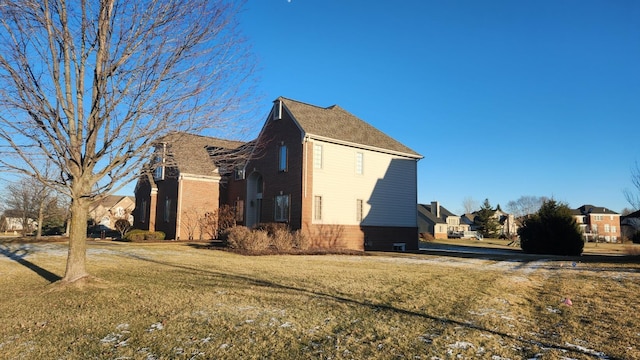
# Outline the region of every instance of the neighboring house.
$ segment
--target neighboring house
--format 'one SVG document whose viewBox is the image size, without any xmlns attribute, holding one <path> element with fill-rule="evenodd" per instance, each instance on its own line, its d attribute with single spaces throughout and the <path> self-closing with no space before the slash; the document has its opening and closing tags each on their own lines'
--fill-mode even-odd
<svg viewBox="0 0 640 360">
<path fill-rule="evenodd" d="M 217 206 L 227 204 L 235 209 L 237 223 L 251 227 L 264 223 L 275 222 L 286 223 L 291 230 L 301 229 L 311 236 L 314 246 L 363 250 L 413 250 L 418 248 L 416 205 L 417 201 L 417 162 L 422 156 L 336 105 L 328 107 L 320 107 L 281 97 L 276 99 L 258 137 L 251 144 L 253 152 L 240 167 L 221 166 L 206 150 L 220 139 L 205 138 L 189 152 L 191 157 L 176 161 L 174 172 L 163 177 L 142 177 L 136 189 L 137 204 L 143 211 L 137 212 L 135 227 L 160 229 L 158 218 L 165 208 L 161 204 L 180 204 L 172 207 L 164 218 L 168 226 L 181 230 L 184 226 L 174 212 L 182 214 L 176 207 L 193 206 L 195 200 L 180 190 L 180 182 L 195 156 L 203 169 L 198 168 L 198 178 L 210 185 L 205 189 L 200 186 L 198 201 L 208 197 L 213 212 Z M 167 238 L 185 238 L 186 232 L 166 229 Z M 165 144 L 168 154 L 184 146 L 183 142 Z M 226 148 L 229 153 L 240 150 L 243 145 L 230 142 Z M 171 183 L 172 193 L 160 194 L 167 182 Z M 157 199 L 153 203 L 153 191 Z"/>
<path fill-rule="evenodd" d="M 519 227 L 515 218 L 512 214 L 509 214 L 499 209 L 496 209 L 493 216 L 497 220 L 498 224 L 498 231 L 500 236 L 504 235 L 508 237 L 516 236 Z M 465 224 L 469 226 L 471 231 L 477 231 L 480 229 L 479 225 L 475 222 L 477 214 L 477 210 L 476 212 L 463 214 L 461 217 L 461 223 Z"/>
<path fill-rule="evenodd" d="M 607 242 L 618 242 L 621 236 L 621 227 L 620 214 L 604 207 L 599 207 L 591 205 L 584 205 L 571 211 L 587 241 L 603 240 Z"/>
<path fill-rule="evenodd" d="M 110 195 L 102 199 L 93 203 L 89 209 L 89 219 L 91 219 L 95 225 L 98 225 L 110 229 L 114 229 L 115 223 L 118 219 L 126 219 L 133 224 L 133 213 L 135 206 L 135 198 L 131 196 Z"/>
<path fill-rule="evenodd" d="M 25 220 L 27 225 L 26 233 L 32 232 L 36 230 L 37 226 L 37 220 L 30 218 L 23 218 L 19 211 L 11 210 L 6 210 L 2 216 L 2 223 L 0 226 L 4 232 L 23 232 Z"/>
<path fill-rule="evenodd" d="M 429 233 L 436 239 L 445 239 L 451 236 L 458 236 L 462 233 L 470 231 L 470 225 L 461 221 L 461 217 L 454 214 L 440 205 L 438 201 L 432 201 L 431 204 L 418 204 L 418 225 L 419 233 Z"/>
<path fill-rule="evenodd" d="M 624 238 L 631 239 L 640 231 L 640 210 L 639 210 L 625 216 L 621 216 L 620 220 L 621 234 Z"/>
<path fill-rule="evenodd" d="M 499 227 L 500 235 L 504 235 L 508 237 L 515 236 L 517 235 L 518 226 L 514 215 L 505 212 L 499 209 L 497 209 L 494 215 L 497 219 L 500 225 Z"/>
</svg>

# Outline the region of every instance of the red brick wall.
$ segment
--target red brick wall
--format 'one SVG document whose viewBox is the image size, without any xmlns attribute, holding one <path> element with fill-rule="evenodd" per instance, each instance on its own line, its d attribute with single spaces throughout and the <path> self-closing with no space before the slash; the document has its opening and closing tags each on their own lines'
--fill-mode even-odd
<svg viewBox="0 0 640 360">
<path fill-rule="evenodd" d="M 418 229 L 411 227 L 393 227 L 345 225 L 317 224 L 310 225 L 306 222 L 304 230 L 311 238 L 313 247 L 322 248 L 333 248 L 357 250 L 362 251 L 366 250 L 377 251 L 394 251 L 394 243 L 405 243 L 405 251 L 414 251 L 418 250 Z"/>
<path fill-rule="evenodd" d="M 275 199 L 276 195 L 290 195 L 290 217 L 288 222 L 291 229 L 300 229 L 302 225 L 302 174 L 303 148 L 300 130 L 285 111 L 281 120 L 269 120 L 261 134 L 258 145 L 256 158 L 250 161 L 247 167 L 246 176 L 250 176 L 254 170 L 262 175 L 264 184 L 261 216 L 261 222 L 274 222 Z M 279 149 L 281 144 L 286 145 L 288 150 L 287 171 L 278 171 Z"/>
<path fill-rule="evenodd" d="M 186 179 L 182 178 L 178 183 L 180 194 L 180 219 L 179 234 L 176 234 L 176 240 L 185 240 L 189 239 L 190 226 L 192 230 L 193 239 L 197 240 L 201 238 L 205 239 L 209 236 L 200 233 L 199 227 L 197 225 L 197 221 L 201 218 L 208 212 L 214 212 L 218 209 L 219 203 L 219 182 L 214 180 L 205 180 Z"/>
</svg>

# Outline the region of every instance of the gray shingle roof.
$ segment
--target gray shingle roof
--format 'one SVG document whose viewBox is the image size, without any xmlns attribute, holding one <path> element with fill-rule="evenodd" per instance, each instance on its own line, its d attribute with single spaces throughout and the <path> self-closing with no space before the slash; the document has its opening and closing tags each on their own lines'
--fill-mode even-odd
<svg viewBox="0 0 640 360">
<path fill-rule="evenodd" d="M 207 149 L 213 147 L 227 149 L 235 149 L 245 144 L 244 142 L 228 140 L 179 132 L 167 135 L 157 142 L 167 144 L 168 165 L 177 167 L 180 172 L 197 175 L 213 175 L 217 167 L 211 157 Z"/>
<path fill-rule="evenodd" d="M 279 98 L 306 134 L 312 136 L 317 136 L 370 147 L 388 150 L 409 155 L 416 158 L 421 158 L 422 156 L 364 121 L 336 105 L 330 106 L 325 108 L 300 102 L 295 100 L 279 97 Z"/>
<path fill-rule="evenodd" d="M 575 215 L 584 215 L 588 213 L 595 214 L 618 214 L 618 213 L 609 209 L 605 207 L 599 207 L 587 204 L 586 204 L 576 209 L 572 209 L 572 213 Z"/>
</svg>

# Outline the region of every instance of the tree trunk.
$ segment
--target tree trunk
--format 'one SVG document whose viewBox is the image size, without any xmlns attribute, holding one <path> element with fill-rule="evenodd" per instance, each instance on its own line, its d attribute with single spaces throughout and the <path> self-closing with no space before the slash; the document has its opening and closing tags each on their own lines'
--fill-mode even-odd
<svg viewBox="0 0 640 360">
<path fill-rule="evenodd" d="M 42 203 L 41 203 L 38 210 L 37 230 L 36 235 L 36 240 L 40 240 L 42 236 L 42 229 L 44 218 L 44 207 Z"/>
<path fill-rule="evenodd" d="M 86 241 L 87 223 L 89 202 L 83 199 L 73 199 L 71 206 L 71 215 L 69 231 L 69 246 L 67 262 L 65 274 L 61 281 L 72 282 L 85 277 L 89 275 L 86 269 Z"/>
</svg>

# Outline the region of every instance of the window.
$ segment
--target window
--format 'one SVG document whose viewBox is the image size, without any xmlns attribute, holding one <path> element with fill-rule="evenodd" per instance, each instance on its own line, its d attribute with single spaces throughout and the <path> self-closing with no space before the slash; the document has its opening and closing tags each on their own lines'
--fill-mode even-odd
<svg viewBox="0 0 640 360">
<path fill-rule="evenodd" d="M 359 152 L 357 152 L 356 155 L 355 164 L 355 168 L 356 174 L 360 175 L 363 174 L 363 153 Z"/>
<path fill-rule="evenodd" d="M 609 224 L 605 224 L 604 227 L 604 232 L 607 233 L 608 233 L 610 229 L 610 225 Z"/>
<path fill-rule="evenodd" d="M 283 144 L 281 144 L 279 150 L 279 161 L 278 170 L 282 172 L 287 171 L 287 146 Z"/>
<path fill-rule="evenodd" d="M 313 157 L 314 164 L 314 168 L 321 169 L 323 164 L 322 163 L 323 158 L 322 157 L 323 153 L 322 145 L 316 144 L 314 146 L 314 159 Z"/>
<path fill-rule="evenodd" d="M 165 170 L 162 157 L 159 156 L 155 158 L 154 163 L 155 168 L 154 169 L 153 177 L 155 181 L 162 180 L 164 180 L 164 170 Z"/>
<path fill-rule="evenodd" d="M 245 172 L 243 167 L 236 167 L 234 171 L 234 176 L 235 180 L 241 180 L 245 179 Z"/>
<path fill-rule="evenodd" d="M 274 104 L 274 106 L 272 112 L 272 119 L 274 120 L 278 120 L 282 118 L 282 102 L 280 101 L 276 101 Z"/>
<path fill-rule="evenodd" d="M 615 226 L 611 226 L 611 233 L 616 233 L 617 231 L 617 227 Z"/>
<path fill-rule="evenodd" d="M 275 197 L 275 204 L 274 221 L 285 222 L 289 220 L 289 195 L 280 195 Z"/>
<path fill-rule="evenodd" d="M 125 210 L 121 207 L 117 207 L 115 211 L 115 216 L 119 218 L 124 218 L 125 216 Z"/>
<path fill-rule="evenodd" d="M 358 221 L 362 221 L 363 219 L 363 200 L 361 199 L 357 199 L 356 202 L 356 220 Z"/>
<path fill-rule="evenodd" d="M 314 220 L 322 220 L 322 196 L 315 196 L 314 199 Z"/>
<path fill-rule="evenodd" d="M 147 208 L 147 203 L 146 199 L 144 200 L 142 200 L 141 204 L 140 215 L 140 219 L 141 223 L 145 223 L 146 222 Z"/>
<path fill-rule="evenodd" d="M 593 233 L 597 233 L 598 231 L 598 226 L 597 224 L 593 224 L 592 227 L 592 231 Z"/>
<path fill-rule="evenodd" d="M 164 180 L 165 176 L 165 163 L 166 143 L 162 143 L 161 145 L 156 146 L 155 151 L 155 157 L 153 161 L 153 177 L 156 181 L 160 180 Z"/>
<path fill-rule="evenodd" d="M 166 197 L 165 200 L 164 216 L 164 220 L 165 222 L 169 222 L 170 218 L 170 214 L 171 200 L 169 197 Z"/>
<path fill-rule="evenodd" d="M 597 221 L 601 221 L 603 220 L 603 216 L 601 215 L 595 215 L 595 220 Z"/>
</svg>

